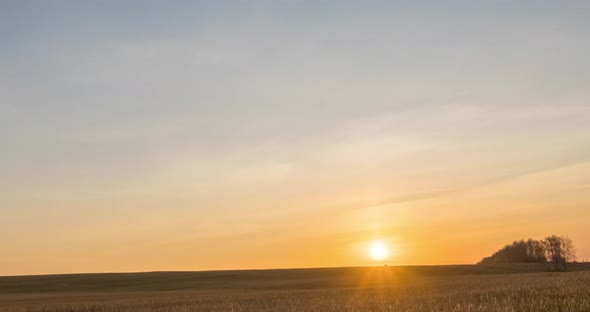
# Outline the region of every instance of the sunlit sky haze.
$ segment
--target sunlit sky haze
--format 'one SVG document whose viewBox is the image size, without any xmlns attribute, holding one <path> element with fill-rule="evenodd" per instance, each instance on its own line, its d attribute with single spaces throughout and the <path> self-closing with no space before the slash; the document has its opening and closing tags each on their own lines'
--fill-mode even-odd
<svg viewBox="0 0 590 312">
<path fill-rule="evenodd" d="M 568 236 L 576 242 L 579 259 L 590 259 L 590 61 L 590 1 L 40 1 L 0 0 L 0 275 L 83 272 L 223 269 L 376 265 L 475 263 L 512 240 L 556 234 Z M 373 241 L 383 242 L 391 252 L 386 259 L 377 261 L 368 254 Z"/>
</svg>

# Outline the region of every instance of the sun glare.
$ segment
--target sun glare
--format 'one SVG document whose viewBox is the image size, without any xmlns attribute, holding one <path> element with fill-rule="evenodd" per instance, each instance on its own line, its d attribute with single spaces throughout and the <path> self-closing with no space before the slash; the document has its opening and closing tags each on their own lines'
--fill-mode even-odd
<svg viewBox="0 0 590 312">
<path fill-rule="evenodd" d="M 385 260 L 389 255 L 389 251 L 388 246 L 384 243 L 380 241 L 375 241 L 370 244 L 369 249 L 369 257 L 374 260 L 380 261 L 381 260 Z"/>
</svg>

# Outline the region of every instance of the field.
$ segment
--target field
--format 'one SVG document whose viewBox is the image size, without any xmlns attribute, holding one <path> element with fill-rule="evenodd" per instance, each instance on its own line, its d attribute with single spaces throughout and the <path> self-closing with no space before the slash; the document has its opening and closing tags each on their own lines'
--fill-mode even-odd
<svg viewBox="0 0 590 312">
<path fill-rule="evenodd" d="M 352 268 L 190 272 L 164 272 L 113 274 L 92 274 L 0 277 L 0 312 L 65 312 L 82 311 L 91 312 L 131 311 L 164 312 L 213 311 L 418 311 L 590 311 L 590 264 L 571 264 L 571 272 L 563 273 L 545 272 L 544 265 L 527 265 L 376 267 Z"/>
</svg>

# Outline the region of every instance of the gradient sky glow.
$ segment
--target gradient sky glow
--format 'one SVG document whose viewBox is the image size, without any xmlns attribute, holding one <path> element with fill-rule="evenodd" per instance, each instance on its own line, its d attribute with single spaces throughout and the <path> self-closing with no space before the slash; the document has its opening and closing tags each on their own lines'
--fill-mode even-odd
<svg viewBox="0 0 590 312">
<path fill-rule="evenodd" d="M 590 259 L 590 23 L 590 1 L 387 1 L 42 1 L 0 0 L 0 275 L 83 272 L 340 266 L 376 264 L 364 252 L 371 240 L 387 241 L 396 251 L 389 264 L 442 264 L 475 262 L 515 239 L 560 234 L 576 241 L 579 259 Z"/>
</svg>

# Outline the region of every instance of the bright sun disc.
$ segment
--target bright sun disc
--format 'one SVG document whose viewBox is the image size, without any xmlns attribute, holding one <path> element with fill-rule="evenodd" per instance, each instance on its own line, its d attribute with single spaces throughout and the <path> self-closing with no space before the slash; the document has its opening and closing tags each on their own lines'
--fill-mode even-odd
<svg viewBox="0 0 590 312">
<path fill-rule="evenodd" d="M 374 241 L 376 242 L 372 242 L 369 248 L 369 255 L 371 259 L 376 260 L 383 260 L 387 258 L 389 254 L 389 253 L 387 245 L 382 242 L 378 241 Z"/>
</svg>

